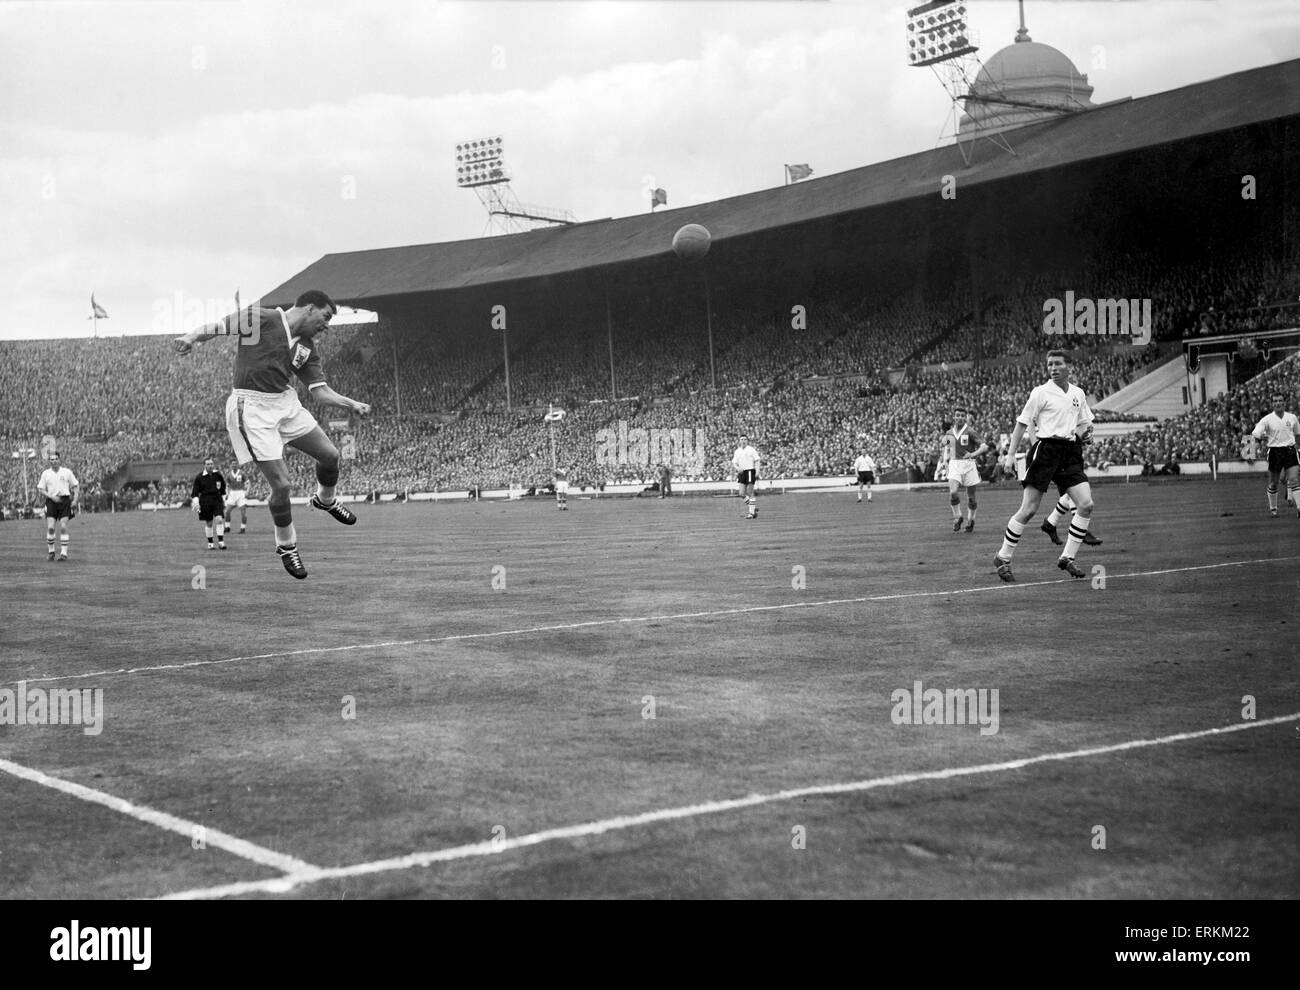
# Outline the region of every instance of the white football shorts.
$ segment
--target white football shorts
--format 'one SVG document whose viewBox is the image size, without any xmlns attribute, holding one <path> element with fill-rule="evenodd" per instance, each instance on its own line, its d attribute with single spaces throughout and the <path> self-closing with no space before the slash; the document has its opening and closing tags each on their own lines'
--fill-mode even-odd
<svg viewBox="0 0 1300 990">
<path fill-rule="evenodd" d="M 291 390 L 278 394 L 273 394 L 237 389 L 229 396 L 226 406 L 226 422 L 231 443 L 239 463 L 244 464 L 255 461 L 282 460 L 286 443 L 311 433 L 317 426 L 317 421 L 302 405 L 296 392 Z"/>
<path fill-rule="evenodd" d="M 977 485 L 982 482 L 974 459 L 954 459 L 949 461 L 947 478 L 949 482 L 955 481 L 959 484 L 965 486 Z"/>
</svg>

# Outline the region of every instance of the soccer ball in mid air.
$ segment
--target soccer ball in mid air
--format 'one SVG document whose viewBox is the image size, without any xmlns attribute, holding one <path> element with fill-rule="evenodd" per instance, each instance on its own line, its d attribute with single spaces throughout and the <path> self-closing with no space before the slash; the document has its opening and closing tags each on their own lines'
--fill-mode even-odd
<svg viewBox="0 0 1300 990">
<path fill-rule="evenodd" d="M 698 224 L 687 224 L 679 229 L 675 234 L 672 241 L 672 249 L 680 259 L 690 261 L 702 259 L 708 252 L 712 236 L 706 228 Z"/>
</svg>

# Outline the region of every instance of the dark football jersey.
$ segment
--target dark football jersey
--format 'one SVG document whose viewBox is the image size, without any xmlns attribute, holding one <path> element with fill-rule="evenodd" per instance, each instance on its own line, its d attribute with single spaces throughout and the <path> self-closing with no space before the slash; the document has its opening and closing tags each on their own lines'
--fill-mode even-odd
<svg viewBox="0 0 1300 990">
<path fill-rule="evenodd" d="M 226 318 L 226 325 L 231 335 L 239 335 L 234 372 L 234 388 L 277 394 L 293 389 L 292 375 L 296 377 L 309 387 L 323 385 L 325 381 L 319 350 L 313 341 L 293 336 L 290 332 L 282 310 L 276 309 L 255 309 L 251 307 L 239 313 L 239 320 L 233 315 Z"/>
</svg>

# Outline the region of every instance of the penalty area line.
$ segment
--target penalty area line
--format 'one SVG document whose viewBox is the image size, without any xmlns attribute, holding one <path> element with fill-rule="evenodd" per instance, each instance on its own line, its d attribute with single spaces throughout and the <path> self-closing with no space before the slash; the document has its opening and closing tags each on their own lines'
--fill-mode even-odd
<svg viewBox="0 0 1300 990">
<path fill-rule="evenodd" d="M 0 758 L 0 771 L 78 799 L 102 806 L 156 827 L 182 835 L 191 840 L 200 835 L 205 846 L 217 848 L 252 862 L 275 869 L 295 877 L 304 878 L 313 875 L 318 868 L 294 857 L 274 851 L 209 827 L 73 782 Z"/>
<path fill-rule="evenodd" d="M 668 821 L 697 817 L 803 798 L 840 795 L 923 782 L 948 780 L 1021 769 L 1039 764 L 1099 756 L 1300 721 L 1300 711 L 1281 716 L 1232 725 L 1030 757 L 996 763 L 899 774 L 846 783 L 811 786 L 726 800 L 705 802 L 545 830 L 513 838 L 495 839 L 439 850 L 333 868 L 316 869 L 270 880 L 248 881 L 171 893 L 158 898 L 165 900 L 211 899 L 255 893 L 283 893 L 305 884 L 425 867 L 437 863 L 489 856 L 553 841 L 577 839 Z"/>
<path fill-rule="evenodd" d="M 855 604 L 884 603 L 909 599 L 943 597 L 1009 591 L 1070 583 L 1079 579 L 1066 578 L 1039 581 L 991 584 L 969 588 L 901 593 L 815 601 L 804 601 L 657 615 L 599 619 L 484 632 L 466 633 L 424 638 L 298 649 L 289 651 L 127 668 L 110 669 L 78 674 L 33 676 L 23 679 L 28 684 L 179 670 L 236 663 L 365 650 L 444 644 L 629 624 L 687 620 L 796 609 L 803 609 Z M 1158 576 L 1227 567 L 1300 560 L 1300 554 L 1122 574 L 1107 573 L 1106 580 L 1114 580 Z M 10 681 L 14 686 L 23 681 Z"/>
</svg>

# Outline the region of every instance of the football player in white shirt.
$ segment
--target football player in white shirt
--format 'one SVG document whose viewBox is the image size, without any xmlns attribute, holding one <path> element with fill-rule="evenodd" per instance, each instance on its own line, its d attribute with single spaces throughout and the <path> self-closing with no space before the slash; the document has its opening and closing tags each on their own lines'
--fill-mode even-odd
<svg viewBox="0 0 1300 990">
<path fill-rule="evenodd" d="M 553 481 L 556 495 L 557 507 L 560 511 L 567 511 L 567 496 L 569 489 L 569 485 L 566 469 L 557 467 L 554 472 Z"/>
<path fill-rule="evenodd" d="M 1057 566 L 1076 578 L 1086 577 L 1086 573 L 1074 560 L 1088 528 L 1093 507 L 1092 497 L 1082 458 L 1082 446 L 1091 438 L 1093 417 L 1082 389 L 1069 382 L 1070 360 L 1068 352 L 1053 349 L 1047 355 L 1048 382 L 1033 389 L 1015 425 L 1004 466 L 1010 471 L 1015 469 L 1015 453 L 1028 428 L 1036 426 L 1038 437 L 1027 458 L 1021 506 L 1008 522 L 1001 547 L 994 560 L 998 575 L 1003 581 L 1014 582 L 1011 561 L 1026 525 L 1036 512 L 1043 495 L 1054 482 L 1061 494 L 1068 494 L 1076 506 L 1064 550 Z"/>
<path fill-rule="evenodd" d="M 857 482 L 859 489 L 857 500 L 860 504 L 863 500 L 861 495 L 865 486 L 866 499 L 869 503 L 872 499 L 870 486 L 874 483 L 876 466 L 872 458 L 866 453 L 865 448 L 861 448 L 860 452 L 853 465 L 857 475 Z"/>
<path fill-rule="evenodd" d="M 1285 411 L 1285 393 L 1275 392 L 1272 396 L 1273 410 L 1260 420 L 1251 433 L 1256 440 L 1266 440 L 1268 445 L 1268 465 L 1269 479 L 1267 494 L 1270 515 L 1275 518 L 1278 513 L 1277 499 L 1279 478 L 1285 476 L 1289 502 L 1296 506 L 1300 516 L 1300 460 L 1297 456 L 1296 442 L 1300 432 L 1300 422 L 1295 414 Z"/>
<path fill-rule="evenodd" d="M 759 452 L 750 445 L 747 436 L 742 436 L 738 447 L 733 456 L 733 467 L 738 471 L 737 480 L 748 507 L 746 519 L 755 519 L 757 515 L 756 499 L 754 494 L 760 460 Z"/>
<path fill-rule="evenodd" d="M 78 499 L 79 483 L 71 470 L 60 465 L 60 458 L 56 451 L 49 454 L 49 467 L 42 474 L 36 488 L 46 499 L 45 515 L 47 526 L 47 548 L 49 561 L 55 561 L 55 524 L 57 519 L 59 525 L 60 551 L 57 558 L 58 562 L 67 562 L 69 545 L 68 520 L 75 516 Z"/>
</svg>

